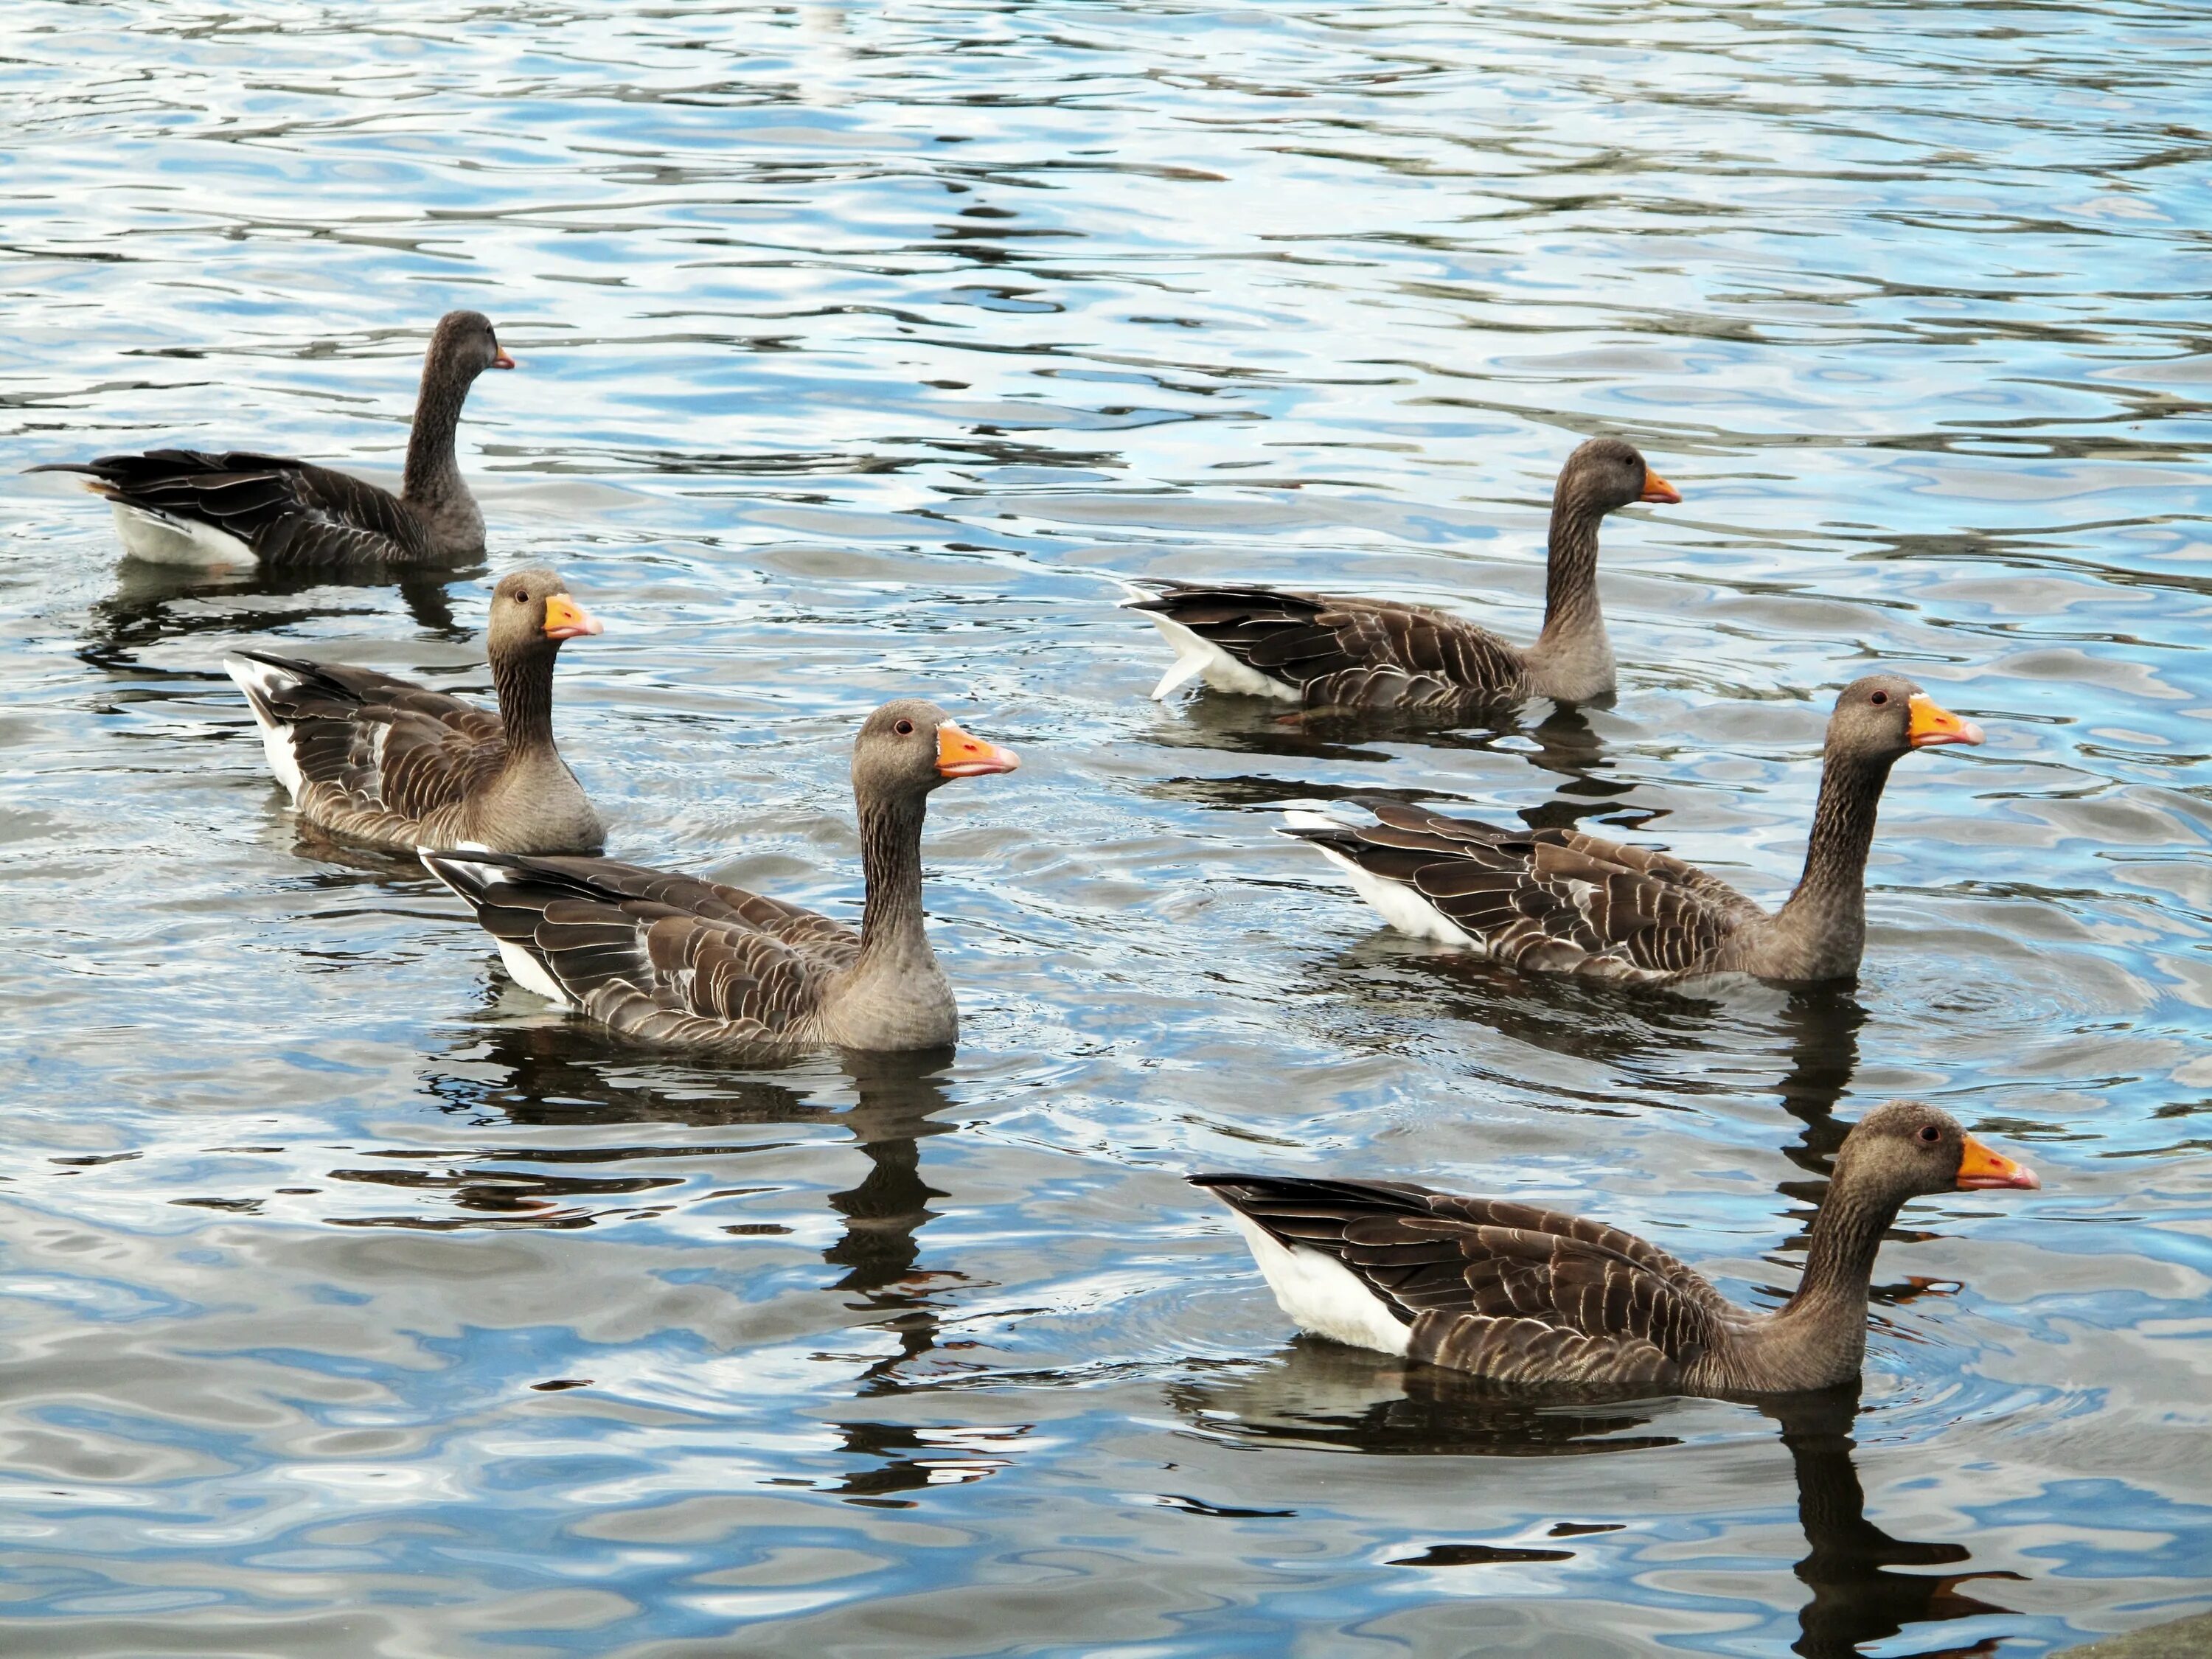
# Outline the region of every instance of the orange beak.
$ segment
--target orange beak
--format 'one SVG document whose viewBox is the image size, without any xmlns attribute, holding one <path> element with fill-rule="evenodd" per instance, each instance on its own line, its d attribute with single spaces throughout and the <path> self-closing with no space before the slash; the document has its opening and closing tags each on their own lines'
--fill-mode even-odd
<svg viewBox="0 0 2212 1659">
<path fill-rule="evenodd" d="M 504 370 L 512 370 L 517 368 L 517 362 L 503 349 L 498 347 L 495 343 L 495 355 L 490 364 L 491 368 Z"/>
<path fill-rule="evenodd" d="M 2039 1189 L 2040 1180 L 2031 1169 L 1992 1150 L 1969 1136 L 1964 1141 L 1960 1165 L 1956 1176 L 1956 1186 L 1962 1189 L 2004 1188 Z"/>
<path fill-rule="evenodd" d="M 1638 500 L 1649 503 L 1674 504 L 1681 501 L 1682 496 L 1675 488 L 1647 467 L 1643 489 Z"/>
<path fill-rule="evenodd" d="M 969 735 L 953 722 L 946 721 L 938 728 L 938 769 L 941 775 L 951 779 L 1012 772 L 1020 763 L 1014 751 Z"/>
<path fill-rule="evenodd" d="M 582 635 L 596 635 L 604 632 L 601 623 L 566 594 L 556 593 L 547 597 L 543 632 L 546 638 L 558 641 Z"/>
<path fill-rule="evenodd" d="M 1910 746 L 1917 748 L 1949 744 L 1980 744 L 1984 740 L 1984 732 L 1978 725 L 1942 708 L 1923 693 L 1915 693 L 1908 702 L 1911 716 L 1907 732 Z"/>
</svg>

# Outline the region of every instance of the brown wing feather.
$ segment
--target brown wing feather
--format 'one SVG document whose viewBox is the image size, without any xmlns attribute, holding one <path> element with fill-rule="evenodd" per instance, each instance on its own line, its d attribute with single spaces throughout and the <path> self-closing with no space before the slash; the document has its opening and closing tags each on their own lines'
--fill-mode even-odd
<svg viewBox="0 0 2212 1659">
<path fill-rule="evenodd" d="M 1413 889 L 1496 958 L 1518 967 L 1599 975 L 1663 978 L 1692 974 L 1713 959 L 1737 929 L 1765 915 L 1756 903 L 1718 878 L 1661 851 L 1632 848 L 1577 831 L 1550 830 L 1519 833 L 1388 800 L 1363 799 L 1376 820 L 1372 825 L 1292 828 L 1287 833 L 1324 847 L 1369 873 Z"/>
<path fill-rule="evenodd" d="M 744 1047 L 806 1040 L 805 1024 L 817 1012 L 828 981 L 858 957 L 859 936 L 827 917 L 744 890 L 600 858 L 426 854 L 424 863 L 475 908 L 479 921 L 495 938 L 526 950 L 574 1004 L 623 1034 L 651 1041 Z"/>
<path fill-rule="evenodd" d="M 246 688 L 258 710 L 283 726 L 302 779 L 298 806 L 308 821 L 343 835 L 406 850 L 455 838 L 461 811 L 471 793 L 496 777 L 507 758 L 503 728 L 498 714 L 457 698 L 376 671 L 320 664 L 246 650 L 237 654 L 265 671 Z"/>
<path fill-rule="evenodd" d="M 1431 608 L 1360 599 L 1307 594 L 1263 587 L 1173 584 L 1130 608 L 1158 613 L 1183 626 L 1250 667 L 1299 688 L 1307 705 L 1404 709 L 1441 708 L 1516 700 L 1528 695 L 1524 660 L 1519 649 L 1487 630 Z"/>
<path fill-rule="evenodd" d="M 1675 1257 L 1620 1229 L 1516 1202 L 1454 1196 L 1402 1184 L 1233 1175 L 1193 1176 L 1285 1245 L 1319 1250 L 1343 1264 L 1409 1328 L 1413 1357 L 1503 1380 L 1670 1384 L 1718 1340 L 1735 1313 L 1714 1288 Z"/>
<path fill-rule="evenodd" d="M 425 527 L 396 495 L 361 479 L 290 458 L 246 452 L 217 453 L 165 449 L 139 454 L 110 455 L 86 463 L 32 469 L 82 473 L 94 480 L 93 488 L 113 501 L 161 517 L 206 524 L 237 538 L 270 564 L 417 562 L 431 556 Z"/>
</svg>

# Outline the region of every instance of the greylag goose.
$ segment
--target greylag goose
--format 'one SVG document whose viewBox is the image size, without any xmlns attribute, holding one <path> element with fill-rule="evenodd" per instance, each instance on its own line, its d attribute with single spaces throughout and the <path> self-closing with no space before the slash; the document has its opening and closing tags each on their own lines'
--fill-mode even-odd
<svg viewBox="0 0 2212 1659">
<path fill-rule="evenodd" d="M 1872 1109 L 1846 1136 L 1813 1227 L 1800 1287 L 1785 1305 L 1768 1314 L 1739 1309 L 1686 1265 L 1640 1238 L 1609 1225 L 1512 1201 L 1455 1196 L 1401 1183 L 1216 1173 L 1190 1177 L 1225 1201 L 1284 1311 L 1302 1328 L 1324 1337 L 1508 1382 L 1598 1384 L 1689 1394 L 1769 1394 L 1824 1388 L 1856 1377 L 1863 1363 L 1870 1273 L 1881 1238 L 1906 1199 L 1955 1189 L 2039 1187 L 2033 1171 L 1972 1139 L 1950 1115 L 1917 1102 L 1894 1101 Z"/>
<path fill-rule="evenodd" d="M 604 845 L 605 824 L 556 749 L 550 714 L 555 659 L 562 641 L 603 631 L 551 570 L 526 569 L 503 576 L 492 594 L 487 649 L 498 698 L 498 713 L 386 674 L 248 650 L 223 665 L 245 695 L 261 731 L 270 770 L 286 787 L 302 821 L 349 841 L 399 852 L 465 844 L 516 853 L 596 853 Z"/>
<path fill-rule="evenodd" d="M 948 780 L 1014 771 L 1014 752 L 969 735 L 932 702 L 907 699 L 882 706 L 865 721 L 854 746 L 852 771 L 866 884 L 860 933 L 815 913 L 727 885 L 607 860 L 424 851 L 422 862 L 473 908 L 518 984 L 641 1042 L 755 1050 L 836 1048 L 884 1051 L 940 1048 L 955 1042 L 958 1024 L 953 993 L 927 942 L 921 899 L 921 837 L 928 794 Z"/>
<path fill-rule="evenodd" d="M 1551 519 L 1545 621 L 1537 641 L 1525 649 L 1467 621 L 1429 607 L 1239 586 L 1146 582 L 1157 593 L 1126 603 L 1151 618 L 1179 655 L 1152 695 L 1161 700 L 1195 678 L 1224 691 L 1270 696 L 1312 707 L 1360 708 L 1448 719 L 1536 696 L 1571 703 L 1603 696 L 1615 689 L 1614 663 L 1595 583 L 1599 530 L 1603 516 L 1633 501 L 1678 503 L 1680 492 L 1652 471 L 1635 447 L 1615 439 L 1593 439 L 1571 453 L 1557 480 Z"/>
<path fill-rule="evenodd" d="M 28 469 L 86 474 L 89 489 L 109 500 L 125 550 L 149 562 L 184 565 L 457 562 L 482 556 L 485 547 L 482 515 L 460 473 L 453 448 L 467 392 L 483 370 L 515 368 L 483 313 L 457 309 L 441 319 L 428 343 L 399 495 L 338 471 L 274 454 L 165 449 Z"/>
<path fill-rule="evenodd" d="M 1375 798 L 1360 801 L 1376 821 L 1355 825 L 1309 809 L 1286 812 L 1287 834 L 1311 843 L 1349 876 L 1355 889 L 1393 926 L 1411 935 L 1472 948 L 1517 968 L 1656 982 L 1736 972 L 1786 982 L 1847 979 L 1856 973 L 1864 945 L 1864 872 L 1882 791 L 1893 762 L 1911 749 L 1981 743 L 1980 727 L 1939 707 L 1909 678 L 1876 674 L 1856 680 L 1840 692 L 1827 727 L 1823 771 L 1802 879 L 1788 901 L 1773 915 L 1717 878 L 1668 854 L 1563 829 L 1513 831 Z"/>
</svg>

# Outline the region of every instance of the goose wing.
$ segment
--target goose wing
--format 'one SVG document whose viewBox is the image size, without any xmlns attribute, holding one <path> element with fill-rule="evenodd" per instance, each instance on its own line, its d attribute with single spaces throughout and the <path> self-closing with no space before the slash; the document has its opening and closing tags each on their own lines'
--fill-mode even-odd
<svg viewBox="0 0 2212 1659">
<path fill-rule="evenodd" d="M 1405 887 L 1451 926 L 1500 959 L 1525 968 L 1654 979 L 1689 973 L 1708 962 L 1736 930 L 1765 914 L 1755 902 L 1718 878 L 1662 851 L 1637 848 L 1574 830 L 1516 831 L 1370 797 L 1359 802 L 1375 815 L 1372 825 L 1343 825 L 1298 817 L 1286 833 L 1312 842 L 1358 872 Z"/>
<path fill-rule="evenodd" d="M 424 527 L 392 493 L 349 475 L 289 458 L 248 452 L 216 453 L 164 449 L 32 469 L 81 473 L 109 500 L 159 518 L 204 525 L 234 538 L 270 563 L 416 561 L 429 556 Z"/>
<path fill-rule="evenodd" d="M 1673 1255 L 1620 1229 L 1513 1201 L 1449 1195 L 1407 1184 L 1231 1175 L 1193 1176 L 1286 1249 L 1313 1250 L 1340 1263 L 1397 1319 L 1411 1328 L 1412 1356 L 1501 1380 L 1669 1382 L 1723 1338 L 1724 1328 L 1739 1316 L 1708 1282 Z"/>
<path fill-rule="evenodd" d="M 372 670 L 324 665 L 248 650 L 225 664 L 253 708 L 275 769 L 312 820 L 343 833 L 410 848 L 423 839 L 436 815 L 456 809 L 497 776 L 507 756 L 499 715 L 458 698 Z"/>
<path fill-rule="evenodd" d="M 1489 631 L 1429 607 L 1286 592 L 1261 586 L 1171 585 L 1129 608 L 1164 616 L 1253 670 L 1299 687 L 1308 704 L 1390 708 L 1438 702 L 1516 698 L 1526 690 L 1521 652 Z"/>
<path fill-rule="evenodd" d="M 817 914 L 730 886 L 605 859 L 425 851 L 423 864 L 471 906 L 518 978 L 530 988 L 585 1012 L 623 1034 L 660 1042 L 772 1043 L 795 1035 L 794 1029 L 817 1012 L 830 980 L 857 957 L 860 941 L 854 932 Z"/>
</svg>

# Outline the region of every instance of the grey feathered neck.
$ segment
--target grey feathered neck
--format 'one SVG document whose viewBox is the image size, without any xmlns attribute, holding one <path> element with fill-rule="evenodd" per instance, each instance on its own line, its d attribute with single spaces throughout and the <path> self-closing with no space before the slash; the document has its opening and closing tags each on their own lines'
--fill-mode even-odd
<svg viewBox="0 0 2212 1659">
<path fill-rule="evenodd" d="M 464 373 L 450 356 L 434 356 L 426 360 L 413 419 L 404 473 L 402 499 L 431 510 L 470 496 L 459 469 L 455 449 L 458 425 L 473 377 Z"/>
</svg>

